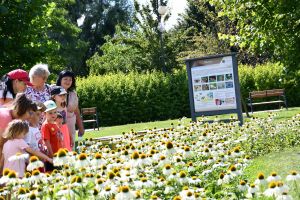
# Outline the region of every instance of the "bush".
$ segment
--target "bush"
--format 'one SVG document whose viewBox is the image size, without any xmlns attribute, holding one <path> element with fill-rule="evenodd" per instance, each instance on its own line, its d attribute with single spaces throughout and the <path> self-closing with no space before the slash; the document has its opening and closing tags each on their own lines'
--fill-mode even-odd
<svg viewBox="0 0 300 200">
<path fill-rule="evenodd" d="M 87 78 L 79 78 L 77 91 L 80 99 L 81 107 L 86 107 L 97 106 L 101 120 L 101 125 L 111 125 L 160 120 L 172 118 L 177 118 L 189 115 L 189 108 L 188 89 L 186 73 L 182 70 L 175 74 L 171 74 L 165 75 L 159 72 L 142 74 L 134 73 L 130 73 L 126 75 L 122 73 L 99 76 L 91 76 Z"/>
<path fill-rule="evenodd" d="M 186 70 L 180 70 L 173 74 L 169 74 L 165 75 L 161 72 L 157 72 L 141 74 L 133 72 L 126 74 L 121 73 L 98 76 L 93 75 L 86 78 L 79 78 L 77 91 L 80 99 L 80 107 L 88 107 L 97 106 L 99 113 L 101 126 L 117 125 L 131 123 L 180 118 L 184 116 L 190 116 L 188 88 Z M 294 106 L 299 105 L 300 90 L 298 86 L 300 78 L 296 78 L 287 80 L 284 79 L 284 69 L 280 64 L 270 64 L 260 65 L 254 68 L 249 66 L 239 66 L 239 76 L 240 80 L 242 97 L 245 99 L 250 91 L 281 88 L 285 88 L 287 93 L 288 106 Z M 266 107 L 260 107 L 262 110 Z"/>
</svg>

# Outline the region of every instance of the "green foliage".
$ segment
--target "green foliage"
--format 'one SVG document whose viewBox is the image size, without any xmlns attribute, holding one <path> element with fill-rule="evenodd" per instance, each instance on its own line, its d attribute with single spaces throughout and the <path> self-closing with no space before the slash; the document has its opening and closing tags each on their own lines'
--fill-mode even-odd
<svg viewBox="0 0 300 200">
<path fill-rule="evenodd" d="M 160 20 L 160 16 L 157 11 L 158 5 L 156 0 L 152 0 L 149 5 L 141 5 L 135 0 L 135 14 L 133 18 L 136 26 L 135 27 L 125 26 L 121 26 L 117 27 L 116 32 L 113 37 L 107 37 L 106 42 L 101 48 L 102 54 L 100 53 L 95 54 L 92 58 L 87 61 L 87 64 L 90 68 L 90 72 L 93 74 L 103 74 L 111 72 L 116 72 L 120 71 L 126 73 L 133 71 L 146 72 L 144 71 L 163 70 L 166 65 L 166 71 L 170 72 L 176 67 L 180 66 L 179 54 L 184 48 L 186 44 L 185 34 L 183 30 L 175 31 L 170 31 L 161 33 L 158 29 L 158 23 Z"/>
<path fill-rule="evenodd" d="M 276 64 L 271 63 L 267 63 L 263 65 L 258 65 L 255 67 L 250 66 L 246 65 L 243 65 L 239 67 L 239 76 L 241 88 L 241 92 L 243 97 L 248 97 L 248 93 L 252 91 L 256 91 L 270 89 L 285 88 L 284 79 L 284 75 L 283 66 L 278 63 Z"/>
<path fill-rule="evenodd" d="M 84 19 L 80 25 L 81 31 L 77 39 L 80 39 L 88 43 L 87 48 L 82 51 L 84 55 L 83 57 L 77 59 L 79 63 L 76 67 L 75 72 L 85 75 L 89 74 L 89 68 L 87 68 L 86 61 L 91 58 L 95 54 L 96 57 L 98 51 L 101 56 L 102 54 L 100 48 L 105 42 L 105 36 L 113 36 L 115 32 L 116 25 L 125 25 L 132 26 L 131 19 L 131 4 L 129 0 L 109 0 L 105 1 L 91 0 L 81 0 L 83 1 L 78 1 L 74 4 L 69 6 L 68 10 L 69 14 L 68 16 L 74 24 L 77 24 L 77 20 L 80 18 Z"/>
<path fill-rule="evenodd" d="M 290 71 L 294 71 L 300 68 L 300 58 L 299 54 L 300 48 L 300 28 L 299 24 L 300 12 L 300 5 L 299 1 L 257 1 L 259 0 L 251 1 L 238 1 L 226 0 L 222 1 L 216 0 L 209 1 L 214 4 L 214 5 L 223 12 L 219 12 L 219 17 L 227 16 L 232 20 L 237 20 L 237 26 L 238 34 L 224 35 L 220 34 L 220 37 L 228 40 L 232 43 L 238 43 L 240 47 L 245 48 L 243 47 L 249 48 L 254 52 L 261 53 L 272 52 L 274 58 L 278 61 L 280 61 L 286 64 Z"/>
<path fill-rule="evenodd" d="M 82 78 L 78 80 L 78 86 L 77 90 L 82 107 L 86 107 L 97 106 L 100 113 L 101 123 L 104 125 L 124 124 L 132 122 L 150 121 L 181 117 L 181 116 L 189 114 L 188 93 L 185 71 L 181 71 L 173 75 L 164 75 L 158 72 L 144 74 L 130 73 L 126 75 L 122 73 L 101 76 L 91 76 L 86 79 Z"/>
<path fill-rule="evenodd" d="M 78 64 L 77 59 L 84 55 L 80 52 L 86 47 L 86 43 L 77 38 L 80 32 L 79 28 L 73 24 L 66 18 L 67 12 L 65 7 L 75 2 L 70 0 L 59 0 L 45 1 L 2 1 L 0 4 L 0 46 L 1 50 L 0 55 L 0 66 L 6 71 L 22 66 L 24 66 L 28 69 L 38 62 L 44 62 L 49 64 L 52 71 L 56 72 L 66 67 L 70 67 Z"/>
<path fill-rule="evenodd" d="M 99 110 L 102 125 L 111 125 L 150 121 L 161 120 L 186 116 L 190 116 L 188 89 L 186 71 L 180 69 L 177 73 L 164 75 L 159 72 L 140 74 L 135 72 L 131 72 L 127 74 L 120 73 L 101 76 L 90 76 L 87 78 L 78 79 L 78 92 L 82 107 L 86 107 L 97 106 Z M 239 68 L 239 75 L 242 95 L 244 99 L 247 98 L 250 91 L 281 88 L 285 88 L 287 93 L 288 106 L 299 105 L 299 94 L 298 79 L 293 81 L 285 79 L 282 64 L 269 64 L 253 67 L 241 65 Z M 290 87 L 295 81 L 295 86 Z"/>
</svg>

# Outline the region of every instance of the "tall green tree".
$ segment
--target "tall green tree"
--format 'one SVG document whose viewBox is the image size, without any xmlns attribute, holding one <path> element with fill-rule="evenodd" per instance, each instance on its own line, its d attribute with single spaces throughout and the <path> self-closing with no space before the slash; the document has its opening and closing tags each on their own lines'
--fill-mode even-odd
<svg viewBox="0 0 300 200">
<path fill-rule="evenodd" d="M 166 5 L 167 1 L 152 0 L 147 4 L 140 5 L 138 1 L 134 1 L 134 14 L 133 21 L 135 25 L 134 27 L 124 26 L 119 27 L 113 37 L 106 37 L 107 41 L 101 48 L 103 55 L 99 54 L 95 54 L 88 62 L 88 64 L 91 68 L 91 73 L 98 73 L 102 74 L 110 72 L 121 71 L 125 72 L 132 71 L 149 71 L 156 70 L 161 71 L 165 65 L 167 71 L 171 73 L 172 69 L 180 67 L 180 61 L 178 58 L 179 53 L 182 49 L 183 43 L 177 41 L 184 41 L 183 34 L 184 31 L 179 31 L 171 30 L 163 32 L 163 43 L 161 43 L 161 37 L 159 28 L 160 16 L 158 12 L 159 4 Z M 167 20 L 168 16 L 163 19 Z"/>
<path fill-rule="evenodd" d="M 205 0 L 187 0 L 187 10 L 183 15 L 182 19 L 179 24 L 178 28 L 182 29 L 186 29 L 190 28 L 191 31 L 187 33 L 187 40 L 190 41 L 186 51 L 182 52 L 183 56 L 193 57 L 197 57 L 210 54 L 215 54 L 231 52 L 238 52 L 238 59 L 241 63 L 255 65 L 255 64 L 264 62 L 270 57 L 268 52 L 254 54 L 249 52 L 248 48 L 241 48 L 239 44 L 234 42 L 230 43 L 230 41 L 226 40 L 222 40 L 219 36 L 224 34 L 229 35 L 235 35 L 238 33 L 238 29 L 237 25 L 238 19 L 231 19 L 226 16 L 220 16 L 220 12 L 222 15 L 222 10 L 211 3 L 211 1 Z"/>
<path fill-rule="evenodd" d="M 288 67 L 289 71 L 294 71 L 300 69 L 300 3 L 298 0 L 274 1 L 262 1 L 258 0 L 246 1 L 245 0 L 239 1 L 225 0 L 221 1 L 215 0 L 211 1 L 220 10 L 219 15 L 221 17 L 226 16 L 233 20 L 237 20 L 237 29 L 238 31 L 236 35 L 228 34 L 220 34 L 221 38 L 228 40 L 232 43 L 237 43 L 241 47 L 247 47 L 253 52 L 260 54 L 267 51 L 272 53 L 272 57 L 277 61 L 281 61 Z"/>
<path fill-rule="evenodd" d="M 0 65 L 3 73 L 12 69 L 23 66 L 29 68 L 38 62 L 44 62 L 50 64 L 51 70 L 58 71 L 66 67 L 80 56 L 80 50 L 84 49 L 86 44 L 78 39 L 78 37 L 80 30 L 76 25 L 66 18 L 67 14 L 65 7 L 73 3 L 71 0 L 40 0 L 28 1 L 13 0 L 9 1 L 0 1 Z"/>
<path fill-rule="evenodd" d="M 77 23 L 78 19 L 81 19 L 81 24 L 78 25 L 81 30 L 79 35 L 79 39 L 83 41 L 88 43 L 87 49 L 83 52 L 85 56 L 81 59 L 81 63 L 78 67 L 80 72 L 84 74 L 88 74 L 89 70 L 86 65 L 86 61 L 91 57 L 97 52 L 102 53 L 100 48 L 105 42 L 105 36 L 113 36 L 116 30 L 116 25 L 131 24 L 131 19 L 132 6 L 129 0 L 76 0 L 74 4 L 70 5 L 68 9 L 69 13 L 69 17 L 73 23 Z"/>
</svg>

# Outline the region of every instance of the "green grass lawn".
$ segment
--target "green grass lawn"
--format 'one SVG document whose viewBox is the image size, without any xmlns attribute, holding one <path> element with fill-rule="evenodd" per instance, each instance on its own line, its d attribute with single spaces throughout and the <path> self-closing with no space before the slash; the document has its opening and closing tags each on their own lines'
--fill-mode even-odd
<svg viewBox="0 0 300 200">
<path fill-rule="evenodd" d="M 107 136 L 120 135 L 124 132 L 128 132 L 132 129 L 135 131 L 139 131 L 156 127 L 159 128 L 167 128 L 171 127 L 171 122 L 175 125 L 179 124 L 178 123 L 178 119 L 170 119 L 172 120 L 159 121 L 143 123 L 139 123 L 123 125 L 107 127 L 102 127 L 101 126 L 100 131 L 87 131 L 84 136 L 84 138 L 94 138 Z M 290 118 L 298 113 L 300 113 L 300 107 L 293 107 L 295 108 L 290 108 L 287 110 L 284 109 L 275 111 L 278 115 L 275 120 L 284 120 Z M 253 115 L 250 113 L 251 116 L 263 118 L 263 117 L 267 117 L 269 112 L 255 112 Z M 228 115 L 221 115 L 217 117 L 220 119 L 225 119 L 230 117 L 229 113 Z M 192 118 L 187 118 L 182 122 L 184 123 L 188 123 L 191 119 Z M 244 120 L 247 120 L 245 113 L 244 115 Z M 208 118 L 210 119 L 214 119 L 215 117 L 213 116 Z M 235 117 L 236 117 L 236 114 L 230 114 Z"/>
<path fill-rule="evenodd" d="M 286 150 L 279 152 L 273 152 L 269 154 L 255 158 L 249 166 L 244 171 L 250 182 L 252 182 L 257 178 L 257 174 L 261 172 L 267 177 L 273 172 L 275 172 L 282 177 L 284 182 L 287 175 L 293 170 L 298 171 L 296 172 L 300 173 L 300 147 L 295 147 L 297 148 L 287 149 Z"/>
</svg>

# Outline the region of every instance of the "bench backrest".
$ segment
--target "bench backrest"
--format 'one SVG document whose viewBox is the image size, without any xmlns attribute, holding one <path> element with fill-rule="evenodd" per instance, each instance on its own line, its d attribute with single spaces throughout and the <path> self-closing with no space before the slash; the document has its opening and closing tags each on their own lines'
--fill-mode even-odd
<svg viewBox="0 0 300 200">
<path fill-rule="evenodd" d="M 97 108 L 96 107 L 92 107 L 90 108 L 82 108 L 81 110 L 81 114 L 84 115 L 92 115 L 97 113 Z"/>
<path fill-rule="evenodd" d="M 260 98 L 269 97 L 276 96 L 280 96 L 284 95 L 284 89 L 275 89 L 271 90 L 257 91 L 249 92 L 249 97 L 252 98 Z"/>
</svg>

